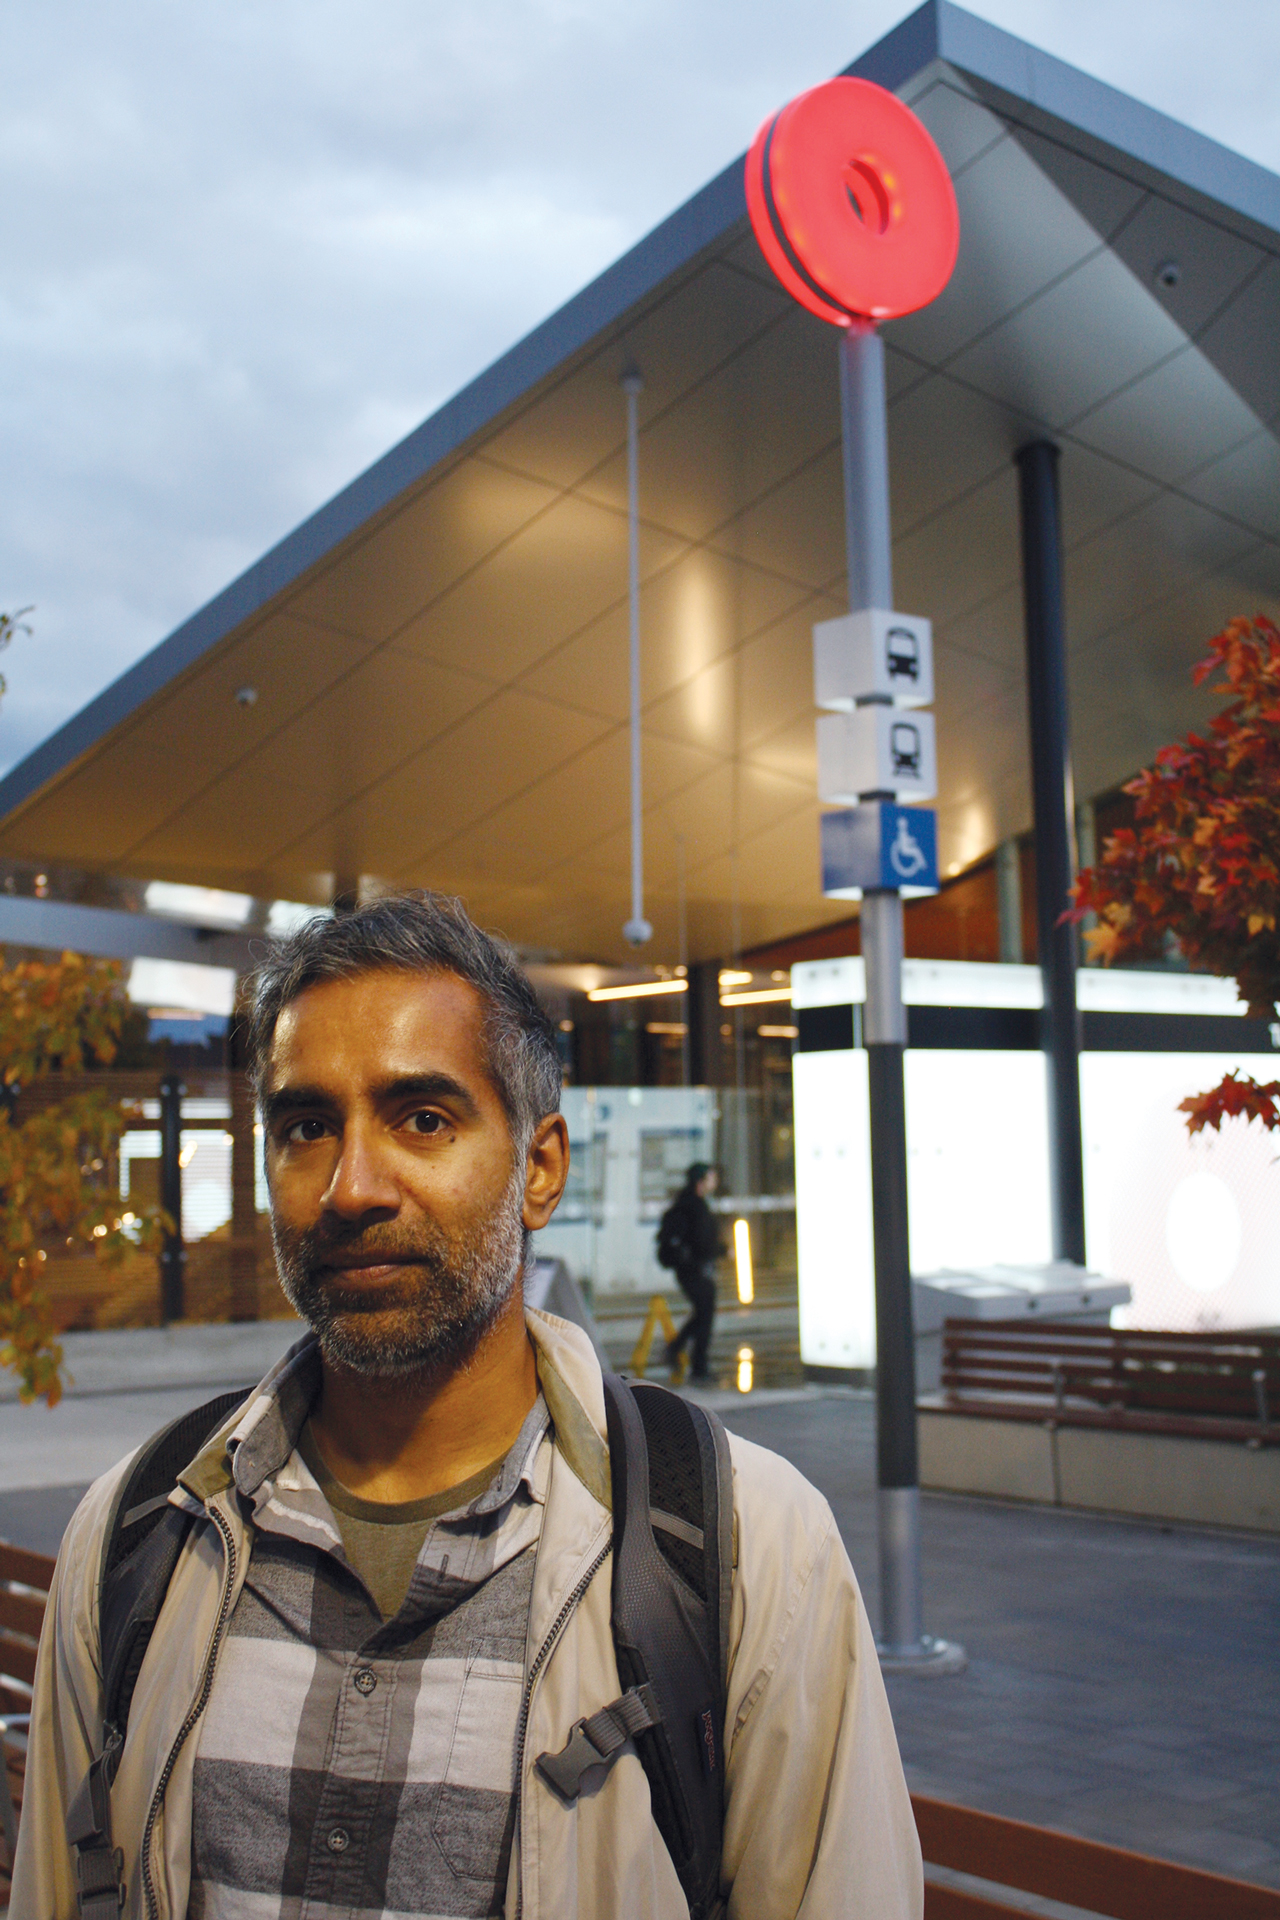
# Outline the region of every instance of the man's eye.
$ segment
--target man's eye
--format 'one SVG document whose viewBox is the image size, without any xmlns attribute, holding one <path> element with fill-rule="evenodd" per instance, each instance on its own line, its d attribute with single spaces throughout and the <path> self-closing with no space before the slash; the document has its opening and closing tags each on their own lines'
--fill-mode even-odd
<svg viewBox="0 0 1280 1920">
<path fill-rule="evenodd" d="M 292 1143 L 314 1142 L 324 1137 L 327 1130 L 325 1122 L 315 1118 L 306 1118 L 290 1123 L 284 1134 L 285 1142 Z"/>
<path fill-rule="evenodd" d="M 408 1123 L 411 1131 L 421 1135 L 433 1135 L 443 1130 L 444 1122 L 439 1114 L 429 1111 L 422 1111 L 412 1115 Z"/>
</svg>

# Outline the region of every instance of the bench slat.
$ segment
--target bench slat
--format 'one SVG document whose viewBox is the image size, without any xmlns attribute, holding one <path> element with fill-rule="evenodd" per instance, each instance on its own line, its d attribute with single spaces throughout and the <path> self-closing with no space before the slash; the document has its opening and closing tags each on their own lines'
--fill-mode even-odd
<svg viewBox="0 0 1280 1920">
<path fill-rule="evenodd" d="M 36 1659 L 36 1646 L 18 1640 L 0 1632 L 0 1676 L 6 1676 L 30 1684 L 34 1683 Z"/>
<path fill-rule="evenodd" d="M 9 1715 L 20 1715 L 29 1713 L 31 1709 L 31 1699 L 30 1694 L 0 1679 L 0 1716 Z"/>
<path fill-rule="evenodd" d="M 47 1593 L 50 1587 L 55 1566 L 53 1557 L 18 1547 L 6 1542 L 0 1542 L 0 1581 L 14 1581 Z"/>
<path fill-rule="evenodd" d="M 911 1796 L 925 1860 L 999 1884 L 1087 1909 L 1115 1920 L 1209 1920 L 1280 1920 L 1280 1892 L 923 1796 Z M 980 1920 L 982 1908 L 954 1908 L 954 1920 Z M 937 1912 L 936 1920 L 947 1920 L 945 1910 Z M 950 1898 L 963 1897 L 947 1888 Z"/>
<path fill-rule="evenodd" d="M 45 1596 L 12 1591 L 0 1586 L 0 1631 L 5 1629 L 39 1639 L 46 1607 Z"/>
<path fill-rule="evenodd" d="M 1007 1905 L 964 1891 L 925 1882 L 924 1920 L 1019 1920 L 1016 1911 Z"/>
</svg>

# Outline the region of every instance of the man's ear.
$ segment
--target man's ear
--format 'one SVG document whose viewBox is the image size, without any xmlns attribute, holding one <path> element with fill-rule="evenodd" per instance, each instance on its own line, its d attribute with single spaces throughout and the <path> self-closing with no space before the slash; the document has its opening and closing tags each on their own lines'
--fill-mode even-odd
<svg viewBox="0 0 1280 1920">
<path fill-rule="evenodd" d="M 524 1198 L 522 1208 L 522 1223 L 527 1230 L 536 1231 L 546 1225 L 562 1195 L 569 1171 L 570 1151 L 567 1127 L 563 1116 L 559 1113 L 545 1117 L 536 1128 L 527 1154 Z"/>
</svg>

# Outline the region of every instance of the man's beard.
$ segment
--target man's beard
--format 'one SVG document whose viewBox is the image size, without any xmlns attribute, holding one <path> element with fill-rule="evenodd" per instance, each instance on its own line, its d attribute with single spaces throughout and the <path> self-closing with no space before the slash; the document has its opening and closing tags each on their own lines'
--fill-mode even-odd
<svg viewBox="0 0 1280 1920">
<path fill-rule="evenodd" d="M 316 1332 L 325 1357 L 337 1366 L 368 1377 L 447 1373 L 466 1363 L 508 1302 L 524 1266 L 528 1239 L 521 1220 L 524 1166 L 521 1159 L 495 1211 L 452 1237 L 428 1219 L 407 1228 L 394 1222 L 362 1229 L 323 1225 L 297 1230 L 283 1228 L 273 1217 L 272 1230 L 281 1285 L 289 1301 Z M 410 1262 L 399 1277 L 364 1286 L 356 1273 L 340 1279 L 331 1269 L 350 1259 Z"/>
</svg>

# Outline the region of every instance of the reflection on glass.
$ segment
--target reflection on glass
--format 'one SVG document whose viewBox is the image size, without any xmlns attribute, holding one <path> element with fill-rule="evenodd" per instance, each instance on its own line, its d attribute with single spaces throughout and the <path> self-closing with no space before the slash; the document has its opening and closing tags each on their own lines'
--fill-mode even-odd
<svg viewBox="0 0 1280 1920">
<path fill-rule="evenodd" d="M 746 1218 L 737 1218 L 734 1223 L 733 1234 L 738 1298 L 741 1304 L 751 1304 L 754 1299 L 754 1286 L 750 1232 L 749 1223 Z"/>
</svg>

